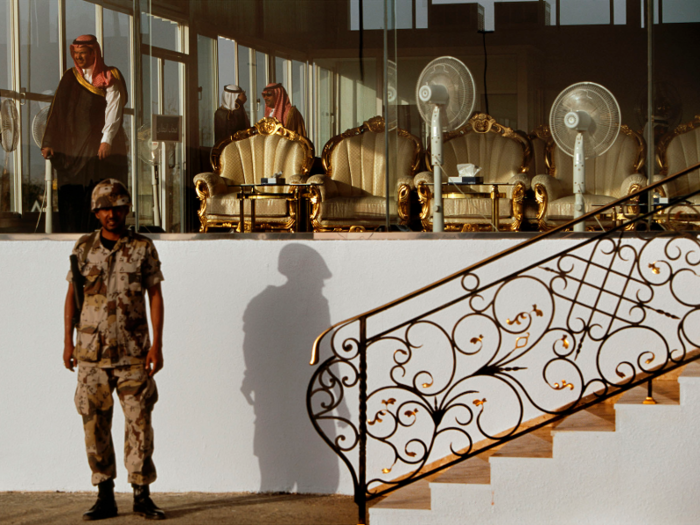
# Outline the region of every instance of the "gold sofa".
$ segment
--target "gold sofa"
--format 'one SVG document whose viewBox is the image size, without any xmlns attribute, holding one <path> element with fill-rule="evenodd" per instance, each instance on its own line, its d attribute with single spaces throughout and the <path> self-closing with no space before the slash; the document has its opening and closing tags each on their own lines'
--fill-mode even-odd
<svg viewBox="0 0 700 525">
<path fill-rule="evenodd" d="M 644 163 L 646 145 L 640 134 L 623 125 L 615 142 L 607 152 L 600 156 L 586 160 L 586 173 L 584 201 L 586 213 L 631 193 L 647 185 L 647 178 L 640 173 Z M 573 158 L 562 151 L 552 140 L 550 146 L 546 149 L 548 172 L 534 175 L 532 185 L 539 208 L 537 216 L 539 230 L 544 231 L 571 220 L 574 216 L 575 196 L 573 192 Z M 617 218 L 616 213 L 610 213 L 599 219 L 601 225 L 606 228 L 616 224 Z M 593 221 L 585 227 L 592 229 L 598 228 L 598 222 Z"/>
<path fill-rule="evenodd" d="M 311 188 L 311 206 L 310 219 L 315 232 L 339 231 L 363 231 L 384 226 L 386 222 L 386 185 L 385 124 L 382 117 L 373 117 L 357 128 L 353 128 L 329 140 L 323 149 L 322 158 L 326 174 L 309 177 L 308 182 L 319 184 Z M 399 129 L 396 135 L 397 145 L 396 167 L 397 181 L 397 200 L 391 200 L 389 212 L 393 217 L 397 213 L 403 225 L 409 221 L 410 209 L 409 197 L 420 158 L 421 147 L 418 139 L 406 131 Z"/>
<path fill-rule="evenodd" d="M 490 195 L 492 184 L 504 184 L 498 187 L 498 212 L 499 225 L 514 231 L 519 230 L 523 219 L 523 202 L 526 191 L 531 187 L 528 172 L 531 154 L 531 146 L 527 136 L 497 123 L 493 117 L 480 112 L 471 117 L 465 126 L 455 131 L 445 133 L 443 140 L 443 163 L 442 178 L 445 183 L 450 176 L 458 176 L 457 164 L 470 163 L 482 167 L 477 176 L 483 176 L 484 185 L 443 186 L 443 197 L 447 193 L 464 193 L 467 198 L 443 198 L 444 231 L 469 231 L 492 230 L 492 199 Z M 415 182 L 421 207 L 421 220 L 424 232 L 432 230 L 433 186 L 434 177 L 431 170 L 417 174 Z"/>
<path fill-rule="evenodd" d="M 655 176 L 655 180 L 659 180 L 700 162 L 700 114 L 689 123 L 680 125 L 660 139 L 657 151 L 657 161 L 660 166 L 660 173 Z M 658 219 L 675 229 L 686 228 L 697 229 L 700 224 L 700 194 L 686 198 L 692 205 L 670 207 Z M 661 193 L 670 199 L 682 197 L 700 189 L 700 173 L 696 170 L 664 185 Z"/>
<path fill-rule="evenodd" d="M 285 128 L 275 118 L 263 118 L 252 127 L 225 138 L 213 147 L 211 157 L 213 172 L 201 173 L 194 177 L 195 190 L 202 203 L 198 212 L 201 224 L 199 232 L 204 232 L 213 227 L 236 228 L 240 231 L 249 226 L 240 224 L 240 201 L 237 195 L 242 192 L 241 184 L 260 184 L 262 177 L 271 177 L 280 171 L 288 184 L 305 182 L 314 158 L 313 146 L 307 139 Z M 260 199 L 256 201 L 256 227 L 271 230 L 294 231 L 298 228 L 292 188 L 288 186 L 265 187 L 265 192 L 290 194 L 289 198 Z M 250 218 L 250 200 L 245 200 L 244 210 L 246 218 Z"/>
</svg>

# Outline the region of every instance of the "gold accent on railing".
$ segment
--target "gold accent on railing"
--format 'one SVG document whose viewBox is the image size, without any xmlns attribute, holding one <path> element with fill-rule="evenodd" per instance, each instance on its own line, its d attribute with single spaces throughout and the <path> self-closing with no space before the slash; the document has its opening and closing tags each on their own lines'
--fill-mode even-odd
<svg viewBox="0 0 700 525">
<path fill-rule="evenodd" d="M 645 359 L 645 364 L 650 364 L 655 358 L 655 354 L 653 353 L 651 353 L 651 357 L 646 360 Z"/>
<path fill-rule="evenodd" d="M 422 384 L 422 388 L 428 388 L 432 386 L 433 386 L 434 382 L 432 381 L 429 383 L 424 383 Z"/>
<path fill-rule="evenodd" d="M 478 407 L 479 406 L 483 406 L 487 401 L 487 399 L 486 398 L 480 399 L 482 400 L 477 399 L 473 401 L 473 404 Z"/>
<path fill-rule="evenodd" d="M 566 335 L 564 335 L 561 339 L 563 345 L 565 349 L 568 349 L 570 345 L 568 341 L 568 339 Z"/>
<path fill-rule="evenodd" d="M 383 419 L 379 416 L 385 416 L 388 412 L 388 407 L 396 402 L 396 398 L 390 398 L 387 400 L 382 400 L 382 403 L 385 407 L 385 409 L 382 409 L 377 412 L 373 420 L 367 420 L 367 424 L 371 426 L 378 422 L 382 423 Z"/>
<path fill-rule="evenodd" d="M 575 387 L 572 383 L 568 383 L 566 380 L 562 380 L 561 386 L 559 383 L 555 383 L 552 387 L 554 390 L 562 390 L 566 388 L 568 388 L 573 391 Z"/>
<path fill-rule="evenodd" d="M 403 296 L 395 300 L 360 314 L 336 323 L 330 327 L 317 337 L 312 348 L 312 356 L 309 365 L 316 365 L 318 358 L 318 342 L 330 332 L 339 327 L 358 320 L 364 317 L 369 317 L 427 292 L 450 281 L 481 268 L 494 261 L 498 260 L 524 248 L 572 228 L 574 223 L 590 220 L 601 213 L 621 205 L 631 198 L 656 189 L 690 172 L 700 169 L 700 162 L 663 179 L 653 183 L 635 193 L 629 194 L 585 214 L 576 219 L 560 225 L 506 249 L 483 260 L 473 264 L 446 277 Z"/>
<path fill-rule="evenodd" d="M 660 269 L 656 266 L 657 261 L 653 261 L 655 262 L 649 264 L 648 266 L 654 274 L 658 274 L 660 273 Z"/>
</svg>

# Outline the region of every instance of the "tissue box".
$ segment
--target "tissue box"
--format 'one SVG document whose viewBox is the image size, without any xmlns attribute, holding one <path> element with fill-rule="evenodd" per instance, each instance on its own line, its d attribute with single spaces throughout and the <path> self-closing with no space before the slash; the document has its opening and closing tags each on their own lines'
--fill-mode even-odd
<svg viewBox="0 0 700 525">
<path fill-rule="evenodd" d="M 265 177 L 261 178 L 261 184 L 266 185 L 281 185 L 285 184 L 285 179 L 280 177 L 270 177 L 266 178 Z"/>
<path fill-rule="evenodd" d="M 472 184 L 483 184 L 483 177 L 479 176 L 460 176 L 458 177 L 449 177 L 448 179 L 449 183 L 456 184 L 463 184 L 467 185 Z"/>
</svg>

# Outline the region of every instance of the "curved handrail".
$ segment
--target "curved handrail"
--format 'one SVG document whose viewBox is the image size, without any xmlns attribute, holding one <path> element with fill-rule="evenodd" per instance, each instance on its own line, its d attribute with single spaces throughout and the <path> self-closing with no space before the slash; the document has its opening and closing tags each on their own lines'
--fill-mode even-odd
<svg viewBox="0 0 700 525">
<path fill-rule="evenodd" d="M 318 364 L 318 350 L 321 340 L 330 332 L 337 328 L 363 318 L 368 318 L 378 313 L 400 304 L 484 266 L 542 240 L 565 230 L 575 224 L 592 218 L 657 188 L 693 171 L 700 169 L 700 162 L 683 170 L 651 184 L 583 215 L 574 220 L 563 224 L 551 230 L 539 234 L 450 275 L 385 304 L 334 324 L 318 336 L 313 344 L 310 366 Z M 669 207 L 694 195 L 700 193 L 700 189 L 694 192 L 669 202 L 665 207 Z M 639 216 L 643 218 L 649 216 L 654 212 L 649 212 Z M 623 224 L 603 234 L 623 228 Z"/>
</svg>

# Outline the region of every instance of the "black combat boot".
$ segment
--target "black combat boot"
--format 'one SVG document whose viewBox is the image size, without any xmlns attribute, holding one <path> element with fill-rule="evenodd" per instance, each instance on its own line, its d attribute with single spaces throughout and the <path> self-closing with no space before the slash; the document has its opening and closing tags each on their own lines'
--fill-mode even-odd
<svg viewBox="0 0 700 525">
<path fill-rule="evenodd" d="M 98 484 L 98 495 L 97 500 L 93 507 L 83 515 L 83 520 L 89 521 L 106 519 L 117 516 L 118 511 L 114 495 L 114 483 L 112 479 L 109 479 Z"/>
<path fill-rule="evenodd" d="M 149 487 L 148 485 L 140 485 L 132 484 L 134 495 L 133 511 L 147 519 L 157 520 L 161 520 L 166 518 L 164 511 L 157 507 L 151 499 Z"/>
</svg>

